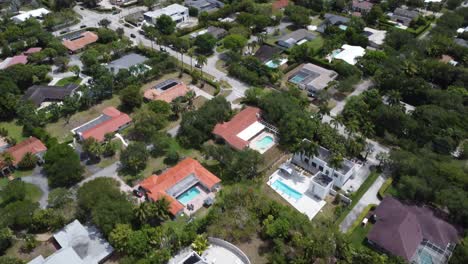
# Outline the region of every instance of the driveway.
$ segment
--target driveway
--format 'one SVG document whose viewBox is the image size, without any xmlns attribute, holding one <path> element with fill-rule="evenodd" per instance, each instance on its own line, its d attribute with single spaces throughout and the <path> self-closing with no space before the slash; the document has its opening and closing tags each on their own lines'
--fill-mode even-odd
<svg viewBox="0 0 468 264">
<path fill-rule="evenodd" d="M 112 178 L 119 182 L 121 191 L 128 193 L 128 192 L 132 192 L 133 188 L 128 185 L 119 177 L 117 172 L 118 170 L 118 162 L 115 163 L 107 167 L 102 169 L 91 176 L 85 179 L 79 183 L 78 182 L 77 187 L 80 187 L 85 183 L 95 179 L 105 177 Z"/>
<path fill-rule="evenodd" d="M 365 207 L 371 204 L 379 205 L 381 201 L 377 198 L 378 191 L 385 181 L 384 176 L 380 175 L 358 202 L 352 209 L 348 214 L 344 220 L 340 224 L 340 232 L 346 233 L 351 226 L 361 213 Z"/>
<path fill-rule="evenodd" d="M 33 174 L 29 176 L 25 176 L 21 178 L 23 182 L 29 183 L 34 185 L 41 189 L 42 193 L 42 195 L 39 201 L 40 207 L 42 208 L 46 208 L 48 204 L 48 202 L 47 202 L 50 190 L 48 183 L 47 177 L 43 174 L 41 173 L 41 169 L 40 167 L 36 167 L 36 168 L 33 172 Z"/>
</svg>

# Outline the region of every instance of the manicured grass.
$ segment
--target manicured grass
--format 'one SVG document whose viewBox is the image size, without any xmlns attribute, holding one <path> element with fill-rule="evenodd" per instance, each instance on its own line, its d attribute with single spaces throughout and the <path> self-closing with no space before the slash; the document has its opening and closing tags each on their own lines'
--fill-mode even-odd
<svg viewBox="0 0 468 264">
<path fill-rule="evenodd" d="M 324 42 L 324 39 L 322 37 L 318 36 L 316 36 L 318 37 L 311 41 L 310 40 L 308 45 L 309 45 L 313 48 L 315 52 L 319 51 L 323 46 Z"/>
<path fill-rule="evenodd" d="M 0 189 L 7 185 L 9 180 L 7 180 L 9 179 L 5 177 L 1 177 L 0 180 Z"/>
<path fill-rule="evenodd" d="M 42 192 L 39 187 L 30 183 L 25 183 L 26 187 L 26 199 L 28 199 L 34 202 L 38 202 L 42 195 Z"/>
<path fill-rule="evenodd" d="M 349 236 L 349 240 L 356 248 L 364 247 L 366 242 L 366 237 L 368 233 L 372 228 L 373 225 L 369 222 L 367 222 L 369 223 L 365 226 L 360 225 L 354 229 L 354 230 Z"/>
<path fill-rule="evenodd" d="M 21 170 L 17 169 L 13 172 L 13 176 L 16 178 L 24 177 L 25 176 L 29 176 L 33 173 L 33 169 L 29 170 Z"/>
<path fill-rule="evenodd" d="M 341 214 L 338 218 L 336 222 L 337 223 L 341 223 L 347 215 L 358 202 L 367 191 L 370 187 L 376 180 L 378 178 L 379 174 L 378 172 L 371 172 L 371 173 L 368 177 L 356 192 L 351 195 L 352 202 Z"/>
<path fill-rule="evenodd" d="M 79 85 L 81 83 L 82 79 L 80 77 L 74 76 L 70 76 L 72 77 L 67 77 L 60 80 L 55 84 L 58 86 L 64 86 L 70 84 L 75 84 Z"/>
<path fill-rule="evenodd" d="M 8 136 L 14 138 L 18 142 L 22 141 L 24 138 L 22 134 L 22 132 L 23 126 L 17 125 L 16 120 L 13 120 L 9 122 L 0 122 L 0 128 L 5 128 L 8 132 Z"/>
</svg>

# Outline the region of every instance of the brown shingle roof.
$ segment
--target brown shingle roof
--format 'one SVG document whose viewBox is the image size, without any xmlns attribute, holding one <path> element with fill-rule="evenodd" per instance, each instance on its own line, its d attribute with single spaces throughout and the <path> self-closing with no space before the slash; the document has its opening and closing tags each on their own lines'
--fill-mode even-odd
<svg viewBox="0 0 468 264">
<path fill-rule="evenodd" d="M 366 238 L 372 242 L 390 253 L 404 258 L 409 261 L 414 254 L 417 248 L 424 238 L 441 248 L 445 248 L 450 243 L 456 243 L 459 239 L 459 232 L 456 227 L 452 225 L 435 215 L 434 211 L 427 207 L 420 207 L 413 205 L 404 204 L 392 197 L 386 197 L 377 208 L 374 212 L 378 220 Z"/>
</svg>

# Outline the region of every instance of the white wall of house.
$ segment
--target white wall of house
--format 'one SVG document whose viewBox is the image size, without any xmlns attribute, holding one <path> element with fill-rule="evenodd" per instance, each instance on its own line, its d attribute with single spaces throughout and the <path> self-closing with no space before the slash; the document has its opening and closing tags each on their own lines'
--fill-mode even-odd
<svg viewBox="0 0 468 264">
<path fill-rule="evenodd" d="M 310 188 L 310 192 L 314 195 L 323 200 L 329 193 L 333 185 L 333 182 L 329 182 L 331 183 L 326 186 L 323 186 L 316 182 L 312 180 L 311 179 Z"/>
<path fill-rule="evenodd" d="M 351 176 L 353 176 L 355 172 L 355 166 L 351 169 L 344 175 L 340 172 L 328 166 L 327 162 L 320 159 L 316 156 L 312 157 L 309 157 L 300 153 L 295 153 L 292 159 L 293 163 L 301 164 L 305 169 L 312 170 L 317 169 L 326 175 L 333 179 L 333 185 L 337 187 L 337 188 L 341 188 Z"/>
</svg>

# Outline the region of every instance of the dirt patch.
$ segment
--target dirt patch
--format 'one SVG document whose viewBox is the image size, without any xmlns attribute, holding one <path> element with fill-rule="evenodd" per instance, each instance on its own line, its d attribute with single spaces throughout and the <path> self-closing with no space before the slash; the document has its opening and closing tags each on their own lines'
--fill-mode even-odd
<svg viewBox="0 0 468 264">
<path fill-rule="evenodd" d="M 258 235 L 259 234 L 254 234 L 256 235 L 252 237 L 250 241 L 239 244 L 236 244 L 237 247 L 245 253 L 248 257 L 251 263 L 259 264 L 268 263 L 268 261 L 265 253 L 267 252 L 270 247 L 269 243 L 266 242 L 262 240 L 261 239 Z"/>
<path fill-rule="evenodd" d="M 6 253 L 6 255 L 13 256 L 27 262 L 35 258 L 40 255 L 41 255 L 45 258 L 52 254 L 56 251 L 56 249 L 53 244 L 47 241 L 45 242 L 38 242 L 38 244 L 36 248 L 32 251 L 28 253 L 21 250 L 21 248 L 24 244 L 24 240 L 17 240 L 13 242 L 13 246 L 8 249 Z"/>
<path fill-rule="evenodd" d="M 193 103 L 196 109 L 198 109 L 208 101 L 209 100 L 204 97 L 200 96 L 199 96 L 194 99 Z"/>
</svg>

